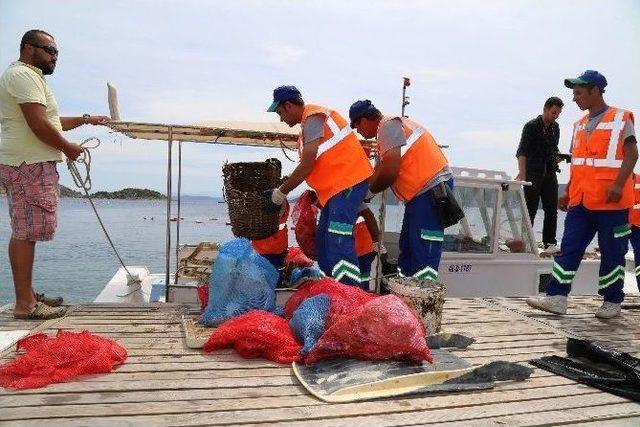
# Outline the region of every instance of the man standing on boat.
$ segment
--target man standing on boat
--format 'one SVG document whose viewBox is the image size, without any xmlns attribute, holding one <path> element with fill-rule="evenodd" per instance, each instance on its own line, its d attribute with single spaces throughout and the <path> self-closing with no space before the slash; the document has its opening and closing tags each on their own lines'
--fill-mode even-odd
<svg viewBox="0 0 640 427">
<path fill-rule="evenodd" d="M 316 235 L 316 250 L 319 267 L 326 275 L 331 276 L 342 283 L 359 286 L 361 281 L 361 274 L 356 253 L 353 232 L 359 208 L 364 200 L 368 190 L 368 180 L 372 173 L 372 167 L 354 132 L 350 129 L 347 121 L 337 111 L 318 105 L 305 104 L 299 90 L 293 86 L 280 86 L 273 91 L 273 102 L 267 111 L 277 113 L 282 121 L 292 127 L 301 124 L 301 133 L 298 140 L 298 149 L 301 161 L 286 181 L 279 187 L 271 191 L 271 201 L 278 206 L 285 202 L 287 194 L 296 188 L 304 181 L 315 191 L 322 209 Z"/>
<path fill-rule="evenodd" d="M 399 243 L 398 273 L 402 277 L 414 277 L 422 279 L 437 280 L 443 244 L 444 229 L 436 208 L 433 194 L 437 187 L 453 186 L 453 174 L 448 165 L 448 161 L 433 137 L 423 126 L 408 118 L 397 116 L 385 116 L 368 100 L 359 100 L 352 105 L 349 112 L 351 127 L 367 138 L 376 137 L 380 161 L 376 167 L 370 182 L 369 197 L 390 187 L 398 199 L 405 203 L 405 209 Z"/>
<path fill-rule="evenodd" d="M 634 204 L 633 184 L 631 176 L 638 157 L 632 112 L 616 107 L 608 106 L 603 99 L 604 90 L 607 85 L 607 79 L 597 71 L 587 70 L 577 78 L 565 79 L 565 86 L 573 89 L 573 99 L 581 110 L 588 110 L 588 114 L 575 123 L 571 151 L 572 156 L 570 178 L 566 194 L 559 199 L 559 208 L 567 211 L 560 255 L 555 257 L 551 279 L 547 286 L 546 296 L 527 299 L 527 303 L 534 308 L 557 314 L 566 314 L 568 294 L 585 250 L 597 232 L 601 257 L 598 286 L 598 293 L 604 297 L 603 305 L 595 312 L 596 317 L 607 319 L 620 315 L 620 305 L 624 298 L 624 263 L 631 231 L 629 223 L 629 210 Z"/>
<path fill-rule="evenodd" d="M 12 63 L 0 78 L 0 182 L 6 190 L 12 229 L 8 250 L 12 270 L 16 299 L 14 317 L 22 319 L 49 319 L 63 316 L 66 310 L 60 306 L 63 298 L 49 298 L 35 292 L 32 283 L 32 274 L 36 241 L 52 241 L 57 223 L 56 212 L 59 194 L 58 179 L 56 163 L 61 162 L 63 153 L 70 159 L 75 160 L 81 154 L 82 148 L 64 138 L 61 132 L 86 124 L 98 125 L 109 118 L 102 116 L 59 117 L 56 100 L 44 77 L 53 73 L 58 59 L 58 51 L 54 38 L 42 30 L 29 30 L 21 38 L 19 60 Z"/>
<path fill-rule="evenodd" d="M 557 225 L 558 184 L 557 179 L 560 129 L 556 121 L 562 110 L 564 104 L 559 97 L 549 97 L 544 104 L 542 114 L 526 123 L 523 129 L 520 142 L 516 153 L 519 171 L 516 180 L 529 181 L 533 185 L 524 187 L 525 198 L 530 220 L 532 225 L 541 199 L 544 212 L 543 233 L 543 242 L 546 253 L 557 253 L 556 229 Z"/>
</svg>

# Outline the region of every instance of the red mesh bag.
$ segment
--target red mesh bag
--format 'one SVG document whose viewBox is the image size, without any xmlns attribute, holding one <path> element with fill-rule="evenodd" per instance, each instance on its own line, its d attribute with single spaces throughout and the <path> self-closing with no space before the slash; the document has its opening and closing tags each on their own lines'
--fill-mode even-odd
<svg viewBox="0 0 640 427">
<path fill-rule="evenodd" d="M 305 363 L 312 363 L 321 359 L 335 357 L 348 357 L 364 360 L 384 360 L 388 359 L 432 362 L 432 357 L 426 343 L 424 325 L 417 316 L 401 299 L 394 295 L 388 295 L 378 297 L 362 306 L 353 313 L 340 316 L 324 333 L 317 342 L 305 360 Z"/>
<path fill-rule="evenodd" d="M 253 358 L 262 357 L 278 363 L 288 364 L 301 359 L 300 353 L 301 347 L 293 336 L 287 320 L 271 313 L 261 310 L 253 310 L 223 323 L 214 331 L 203 347 L 205 351 L 209 352 L 232 346 L 243 358 Z"/>
<path fill-rule="evenodd" d="M 287 268 L 292 269 L 298 267 L 309 267 L 313 265 L 313 260 L 307 257 L 302 250 L 298 247 L 289 247 L 285 259 L 285 265 L 287 265 Z"/>
<path fill-rule="evenodd" d="M 317 215 L 319 208 L 315 205 L 316 199 L 315 194 L 310 190 L 306 190 L 300 197 L 293 208 L 291 215 L 297 242 L 303 253 L 312 260 L 316 260 L 315 241 L 315 237 L 317 225 Z"/>
<path fill-rule="evenodd" d="M 45 334 L 38 334 L 27 337 L 17 342 L 17 348 L 26 352 L 12 361 L 0 367 L 0 385 L 6 388 L 23 389 L 44 387 L 49 384 L 63 382 L 84 375 L 107 373 L 112 371 L 114 367 L 123 363 L 127 357 L 127 351 L 114 341 L 94 335 L 86 331 L 81 332 L 59 331 L 53 339 Z"/>
<path fill-rule="evenodd" d="M 355 286 L 345 285 L 334 280 L 333 278 L 326 277 L 316 281 L 310 281 L 305 284 L 287 300 L 284 310 L 286 318 L 290 318 L 301 303 L 308 298 L 321 294 L 327 294 L 330 298 L 330 309 L 327 321 L 327 325 L 331 325 L 339 316 L 346 314 L 351 313 L 359 307 L 376 298 L 374 294 L 365 291 Z"/>
</svg>

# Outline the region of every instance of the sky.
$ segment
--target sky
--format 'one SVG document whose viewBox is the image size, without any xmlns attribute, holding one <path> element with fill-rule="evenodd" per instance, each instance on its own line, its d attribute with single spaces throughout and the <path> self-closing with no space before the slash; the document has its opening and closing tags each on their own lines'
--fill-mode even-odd
<svg viewBox="0 0 640 427">
<path fill-rule="evenodd" d="M 276 113 L 267 113 L 273 88 L 286 83 L 298 86 L 306 102 L 325 105 L 347 115 L 349 106 L 357 99 L 371 99 L 384 114 L 400 113 L 402 76 L 410 77 L 408 116 L 424 125 L 440 143 L 450 146 L 445 152 L 452 165 L 517 172 L 515 154 L 523 124 L 541 113 L 544 101 L 550 96 L 560 96 L 566 104 L 560 119 L 560 150 L 568 152 L 573 122 L 583 116 L 562 81 L 590 68 L 602 72 L 610 82 L 604 98 L 609 104 L 640 112 L 640 25 L 640 0 L 582 1 L 531 0 L 437 1 L 304 1 L 300 0 L 168 1 L 60 1 L 0 0 L 0 70 L 18 58 L 18 44 L 23 32 L 36 27 L 54 35 L 61 54 L 54 75 L 47 77 L 63 115 L 108 114 L 106 81 L 118 88 L 120 112 L 123 120 L 183 124 L 212 120 L 278 121 Z M 84 126 L 65 135 L 73 142 L 96 136 L 103 142 L 93 153 L 91 171 L 94 190 L 115 190 L 127 187 L 144 187 L 166 192 L 166 144 L 133 140 L 99 127 Z M 282 159 L 285 173 L 296 167 L 279 150 L 184 143 L 183 148 L 183 194 L 221 196 L 221 168 L 225 161 L 259 161 L 273 156 Z M 61 183 L 73 186 L 68 171 L 61 171 Z M 560 183 L 568 180 L 568 166 L 561 166 Z"/>
</svg>

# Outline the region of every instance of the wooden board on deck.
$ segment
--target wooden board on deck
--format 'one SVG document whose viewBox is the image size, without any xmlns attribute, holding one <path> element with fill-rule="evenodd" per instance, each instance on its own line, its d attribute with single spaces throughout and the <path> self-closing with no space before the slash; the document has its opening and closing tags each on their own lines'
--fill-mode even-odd
<svg viewBox="0 0 640 427">
<path fill-rule="evenodd" d="M 85 329 L 116 340 L 128 350 L 129 359 L 112 373 L 32 390 L 19 391 L 0 389 L 0 425 L 90 425 L 94 426 L 133 425 L 232 425 L 331 426 L 442 425 L 455 426 L 486 425 L 551 425 L 561 423 L 579 425 L 640 425 L 640 404 L 574 382 L 538 369 L 528 381 L 499 383 L 492 389 L 450 394 L 414 395 L 363 402 L 334 404 L 325 403 L 308 394 L 295 378 L 290 367 L 259 359 L 245 361 L 229 349 L 211 353 L 186 347 L 182 334 L 183 308 L 169 304 L 160 304 L 141 307 L 103 304 L 79 306 L 65 318 L 43 325 L 39 322 L 14 324 L 8 312 L 0 313 L 0 325 L 5 321 L 14 329 L 35 329 L 53 335 L 58 328 L 79 331 Z M 562 316 L 548 315 L 528 309 L 523 298 L 449 299 L 445 304 L 443 326 L 448 332 L 462 332 L 477 340 L 466 350 L 451 349 L 452 353 L 474 366 L 498 359 L 522 362 L 545 355 L 564 355 L 566 334 L 594 337 L 635 354 L 640 353 L 640 312 L 624 309 L 621 318 L 608 321 L 597 320 L 593 314 L 602 301 L 596 296 L 570 297 L 568 315 Z M 4 363 L 17 355 L 12 347 L 0 353 Z"/>
<path fill-rule="evenodd" d="M 191 349 L 201 349 L 209 338 L 216 327 L 208 327 L 198 323 L 197 319 L 190 316 L 182 316 L 182 325 L 184 333 L 184 337 L 186 346 Z"/>
</svg>

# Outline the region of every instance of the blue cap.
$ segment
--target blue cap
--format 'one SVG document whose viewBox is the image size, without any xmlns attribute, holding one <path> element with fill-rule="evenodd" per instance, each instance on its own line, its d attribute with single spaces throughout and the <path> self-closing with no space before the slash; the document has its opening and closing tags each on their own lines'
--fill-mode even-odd
<svg viewBox="0 0 640 427">
<path fill-rule="evenodd" d="M 572 88 L 577 85 L 590 85 L 598 86 L 602 91 L 607 85 L 607 81 L 605 77 L 597 71 L 593 70 L 587 70 L 578 77 L 576 78 L 569 78 L 564 80 L 565 87 Z"/>
<path fill-rule="evenodd" d="M 267 112 L 275 112 L 280 103 L 290 100 L 296 99 L 302 97 L 300 91 L 294 86 L 281 86 L 273 90 L 273 101 L 269 108 L 268 108 Z"/>
<path fill-rule="evenodd" d="M 351 128 L 356 128 L 355 123 L 359 120 L 368 112 L 376 108 L 375 107 L 370 100 L 359 100 L 354 103 L 350 106 L 349 112 L 350 124 Z"/>
</svg>

